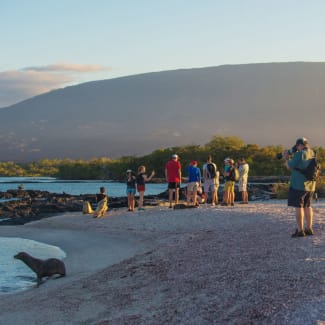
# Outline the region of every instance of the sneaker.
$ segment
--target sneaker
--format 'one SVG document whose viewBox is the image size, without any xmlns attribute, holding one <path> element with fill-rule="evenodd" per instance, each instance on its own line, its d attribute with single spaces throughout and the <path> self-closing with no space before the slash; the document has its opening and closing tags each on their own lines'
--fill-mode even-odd
<svg viewBox="0 0 325 325">
<path fill-rule="evenodd" d="M 145 208 L 138 208 L 138 211 L 145 211 Z"/>
<path fill-rule="evenodd" d="M 306 235 L 310 236 L 314 235 L 314 233 L 312 229 L 311 228 L 309 229 L 305 228 L 305 231 L 304 231 Z"/>
<path fill-rule="evenodd" d="M 234 203 L 229 204 L 232 206 L 234 206 Z"/>
<path fill-rule="evenodd" d="M 221 206 L 228 206 L 228 203 L 221 203 Z"/>
<path fill-rule="evenodd" d="M 215 205 L 214 201 L 211 205 L 213 208 Z"/>
<path fill-rule="evenodd" d="M 304 231 L 302 230 L 303 231 L 298 231 L 298 230 L 297 228 L 294 234 L 293 233 L 291 237 L 294 238 L 301 237 L 305 237 L 306 235 Z"/>
</svg>

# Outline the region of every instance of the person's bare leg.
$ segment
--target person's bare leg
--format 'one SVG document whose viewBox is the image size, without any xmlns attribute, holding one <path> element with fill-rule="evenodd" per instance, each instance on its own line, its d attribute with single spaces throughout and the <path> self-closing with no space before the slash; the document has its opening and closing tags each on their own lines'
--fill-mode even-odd
<svg viewBox="0 0 325 325">
<path fill-rule="evenodd" d="M 187 205 L 190 205 L 191 200 L 193 196 L 193 192 L 188 190 L 187 191 Z"/>
<path fill-rule="evenodd" d="M 131 201 L 130 205 L 131 211 L 134 211 L 135 207 L 135 197 L 132 193 L 131 195 Z"/>
<path fill-rule="evenodd" d="M 297 227 L 299 232 L 303 230 L 304 228 L 304 209 L 302 208 L 295 208 L 296 215 L 296 219 Z"/>
<path fill-rule="evenodd" d="M 139 209 L 143 208 L 144 194 L 144 192 L 142 191 L 140 192 L 139 193 L 139 200 L 138 209 Z"/>
<path fill-rule="evenodd" d="M 234 191 L 230 191 L 230 204 L 234 204 L 235 196 L 235 195 Z"/>
<path fill-rule="evenodd" d="M 310 230 L 312 230 L 313 222 L 313 211 L 312 207 L 306 207 L 305 209 L 304 207 L 304 212 L 306 220 L 306 228 Z"/>
<path fill-rule="evenodd" d="M 170 208 L 172 206 L 173 196 L 173 190 L 171 189 L 169 189 L 169 200 Z"/>
<path fill-rule="evenodd" d="M 175 191 L 175 204 L 178 204 L 179 198 L 179 188 L 176 188 Z"/>
<path fill-rule="evenodd" d="M 248 203 L 248 192 L 247 191 L 243 191 L 242 194 L 243 198 L 243 202 Z"/>
<path fill-rule="evenodd" d="M 215 191 L 211 191 L 211 200 L 212 200 L 211 204 L 214 205 L 217 203 L 216 198 L 216 192 Z"/>
<path fill-rule="evenodd" d="M 214 200 L 215 204 L 218 204 L 219 199 L 218 198 L 218 188 L 216 188 L 214 192 Z"/>
</svg>

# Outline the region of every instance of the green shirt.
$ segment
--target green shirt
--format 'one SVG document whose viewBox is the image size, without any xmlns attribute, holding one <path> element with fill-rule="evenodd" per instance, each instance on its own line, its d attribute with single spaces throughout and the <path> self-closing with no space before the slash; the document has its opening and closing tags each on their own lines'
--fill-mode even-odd
<svg viewBox="0 0 325 325">
<path fill-rule="evenodd" d="M 290 183 L 290 187 L 297 190 L 306 191 L 315 191 L 316 183 L 315 181 L 307 181 L 305 176 L 300 172 L 297 170 L 295 170 L 295 168 L 304 169 L 307 167 L 310 161 L 314 156 L 314 151 L 310 149 L 304 149 L 304 150 L 296 152 L 292 159 L 288 161 L 288 165 L 292 172 L 291 174 Z"/>
</svg>

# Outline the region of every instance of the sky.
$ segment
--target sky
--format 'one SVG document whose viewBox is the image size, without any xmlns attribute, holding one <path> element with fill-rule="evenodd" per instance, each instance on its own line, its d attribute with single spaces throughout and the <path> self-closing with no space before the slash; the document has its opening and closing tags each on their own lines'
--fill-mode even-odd
<svg viewBox="0 0 325 325">
<path fill-rule="evenodd" d="M 247 63 L 304 61 L 317 62 L 325 61 L 325 25 L 324 20 L 325 0 L 146 0 L 0 0 L 0 56 L 0 107 L 5 107 L 50 90 L 94 80 L 99 80 L 157 71 Z"/>
</svg>

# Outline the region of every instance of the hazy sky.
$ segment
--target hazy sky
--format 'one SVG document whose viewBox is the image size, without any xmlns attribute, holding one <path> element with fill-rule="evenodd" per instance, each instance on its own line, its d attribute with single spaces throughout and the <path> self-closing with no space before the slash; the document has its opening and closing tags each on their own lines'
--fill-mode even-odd
<svg viewBox="0 0 325 325">
<path fill-rule="evenodd" d="M 155 71 L 234 64 L 266 62 L 310 61 L 325 61 L 324 24 L 325 0 L 151 0 L 0 0 L 1 59 L 0 64 L 0 108 L 49 90 L 92 80 L 106 79 L 129 75 Z"/>
</svg>

